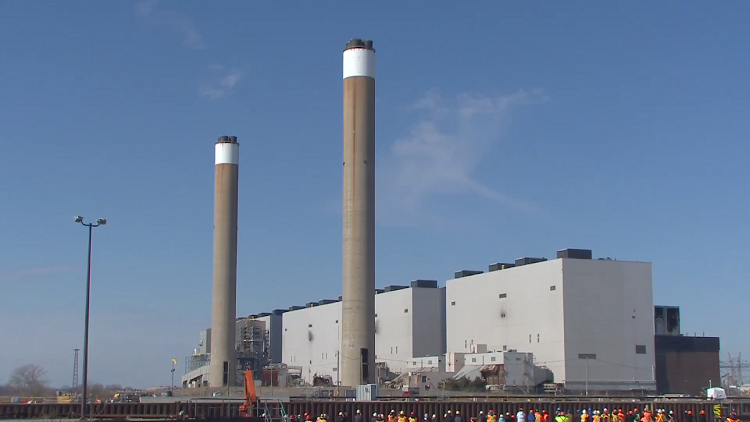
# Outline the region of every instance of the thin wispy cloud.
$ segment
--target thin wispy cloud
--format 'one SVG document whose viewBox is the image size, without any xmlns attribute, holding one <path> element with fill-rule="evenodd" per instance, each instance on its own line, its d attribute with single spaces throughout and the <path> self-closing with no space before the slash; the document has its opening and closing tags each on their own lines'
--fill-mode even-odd
<svg viewBox="0 0 750 422">
<path fill-rule="evenodd" d="M 473 195 L 479 199 L 490 201 L 517 212 L 538 212 L 539 208 L 534 205 L 512 197 L 495 184 L 484 183 L 476 178 L 475 173 L 487 151 L 502 140 L 503 131 L 508 123 L 509 112 L 516 107 L 541 103 L 549 99 L 541 89 L 529 91 L 521 90 L 509 95 L 494 97 L 480 95 L 462 94 L 451 100 L 447 100 L 436 91 L 431 91 L 414 103 L 413 108 L 420 115 L 407 135 L 397 140 L 393 145 L 389 155 L 385 157 L 378 173 L 383 175 L 379 180 L 379 220 L 389 225 L 404 225 L 441 224 L 446 223 L 438 210 L 441 201 L 454 201 L 458 195 Z"/>
<path fill-rule="evenodd" d="M 222 76 L 215 82 L 200 88 L 200 95 L 211 100 L 217 100 L 222 99 L 230 95 L 233 91 L 238 82 L 242 79 L 243 73 L 237 69 L 226 70 L 222 65 L 211 65 L 210 68 L 215 71 L 223 73 Z"/>
<path fill-rule="evenodd" d="M 15 270 L 0 270 L 0 284 L 26 281 L 45 276 L 67 273 L 77 270 L 77 268 L 73 266 L 66 266 L 54 266 L 30 268 Z"/>
<path fill-rule="evenodd" d="M 183 44 L 186 48 L 197 49 L 205 49 L 207 45 L 204 38 L 198 30 L 194 22 L 183 13 L 178 11 L 157 8 L 158 0 L 144 0 L 135 4 L 135 12 L 137 16 L 146 21 L 166 27 L 183 39 Z"/>
</svg>

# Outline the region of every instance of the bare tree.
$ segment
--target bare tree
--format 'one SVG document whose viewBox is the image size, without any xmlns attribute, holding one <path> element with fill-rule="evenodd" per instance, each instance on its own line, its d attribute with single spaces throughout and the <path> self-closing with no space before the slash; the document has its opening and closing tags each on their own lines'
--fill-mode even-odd
<svg viewBox="0 0 750 422">
<path fill-rule="evenodd" d="M 104 385 L 100 383 L 93 383 L 88 386 L 88 394 L 93 397 L 96 398 L 102 398 L 106 396 L 107 392 Z"/>
<path fill-rule="evenodd" d="M 43 396 L 46 392 L 46 386 L 48 381 L 43 379 L 44 375 L 46 375 L 46 370 L 40 366 L 32 364 L 27 364 L 15 369 L 12 374 L 9 382 L 9 386 L 16 389 L 22 393 L 32 396 Z"/>
</svg>

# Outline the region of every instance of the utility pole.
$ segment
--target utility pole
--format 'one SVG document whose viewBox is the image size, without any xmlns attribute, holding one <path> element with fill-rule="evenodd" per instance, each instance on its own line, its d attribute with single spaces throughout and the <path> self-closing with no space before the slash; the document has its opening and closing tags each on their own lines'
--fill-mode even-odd
<svg viewBox="0 0 750 422">
<path fill-rule="evenodd" d="M 742 367 L 743 361 L 742 363 L 741 351 L 738 356 L 738 378 L 737 382 L 738 386 L 740 386 L 744 384 L 744 380 L 742 371 Z"/>
<path fill-rule="evenodd" d="M 72 386 L 72 391 L 74 392 L 76 391 L 78 387 L 79 373 L 79 350 L 81 349 L 75 348 L 74 351 L 73 377 Z"/>
</svg>

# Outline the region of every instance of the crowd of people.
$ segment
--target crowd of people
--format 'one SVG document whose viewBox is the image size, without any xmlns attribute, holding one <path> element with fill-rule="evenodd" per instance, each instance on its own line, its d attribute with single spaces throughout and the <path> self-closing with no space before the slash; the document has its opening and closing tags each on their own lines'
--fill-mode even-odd
<svg viewBox="0 0 750 422">
<path fill-rule="evenodd" d="M 591 408 L 577 410 L 557 408 L 554 417 L 545 410 L 536 410 L 531 409 L 527 412 L 521 406 L 516 413 L 507 412 L 503 413 L 490 410 L 485 414 L 483 410 L 476 416 L 466 420 L 460 411 L 453 412 L 449 409 L 441 418 L 436 414 L 430 415 L 426 413 L 420 419 L 414 411 L 407 415 L 403 410 L 397 413 L 394 409 L 387 415 L 380 413 L 373 413 L 369 422 L 580 422 L 710 422 L 705 411 L 701 410 L 698 415 L 694 415 L 692 410 L 685 411 L 679 418 L 672 410 L 658 409 L 654 411 L 645 406 L 641 411 L 638 407 L 628 410 L 617 408 L 600 410 Z M 352 421 L 345 412 L 340 412 L 334 421 L 326 414 L 316 416 L 306 413 L 302 415 L 289 415 L 289 422 L 365 422 L 365 417 L 358 409 Z M 726 422 L 741 422 L 735 412 L 726 418 Z"/>
</svg>

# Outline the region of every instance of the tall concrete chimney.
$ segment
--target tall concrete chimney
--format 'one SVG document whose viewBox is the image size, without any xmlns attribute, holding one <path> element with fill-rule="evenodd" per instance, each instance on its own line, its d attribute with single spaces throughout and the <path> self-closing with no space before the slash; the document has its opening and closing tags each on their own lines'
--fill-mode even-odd
<svg viewBox="0 0 750 422">
<path fill-rule="evenodd" d="M 340 355 L 341 385 L 353 387 L 365 383 L 375 383 L 375 173 L 375 81 L 376 55 L 371 41 L 351 39 L 343 53 L 343 89 L 344 93 L 343 128 L 343 285 L 342 308 L 342 341 Z"/>
<path fill-rule="evenodd" d="M 238 173 L 239 145 L 235 136 L 221 136 L 215 146 L 215 201 L 214 234 L 213 287 L 211 343 L 211 354 L 209 380 L 210 387 L 234 386 L 236 382 L 236 364 L 235 341 L 237 253 L 238 213 Z"/>
</svg>

